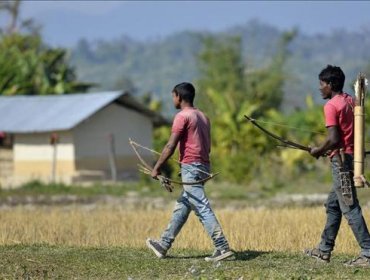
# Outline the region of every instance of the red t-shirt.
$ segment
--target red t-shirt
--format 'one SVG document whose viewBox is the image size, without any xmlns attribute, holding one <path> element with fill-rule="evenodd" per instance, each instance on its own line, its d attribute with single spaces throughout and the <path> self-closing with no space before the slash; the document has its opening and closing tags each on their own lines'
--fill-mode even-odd
<svg viewBox="0 0 370 280">
<path fill-rule="evenodd" d="M 176 133 L 180 135 L 179 144 L 180 159 L 178 160 L 182 163 L 192 163 L 197 162 L 207 164 L 209 164 L 210 142 L 210 123 L 208 118 L 199 110 L 193 107 L 187 107 L 176 114 L 173 122 L 172 129 L 172 133 Z"/>
<path fill-rule="evenodd" d="M 354 105 L 354 101 L 353 97 L 346 93 L 336 95 L 325 104 L 324 109 L 326 127 L 334 126 L 338 127 L 340 135 L 340 142 L 337 149 L 343 148 L 345 153 L 353 154 L 354 144 L 354 115 L 353 111 Z M 332 156 L 338 152 L 338 150 L 334 150 L 330 156 Z"/>
</svg>

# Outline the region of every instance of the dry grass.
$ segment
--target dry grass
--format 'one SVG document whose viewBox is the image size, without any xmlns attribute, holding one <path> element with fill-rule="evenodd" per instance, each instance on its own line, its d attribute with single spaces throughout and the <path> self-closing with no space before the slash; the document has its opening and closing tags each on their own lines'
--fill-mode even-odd
<svg viewBox="0 0 370 280">
<path fill-rule="evenodd" d="M 20 243 L 24 244 L 45 243 L 55 245 L 90 246 L 125 246 L 139 248 L 144 247 L 146 237 L 157 238 L 166 227 L 171 215 L 171 210 L 149 210 L 129 211 L 122 208 L 102 206 L 89 209 L 75 206 L 67 208 L 59 207 L 21 207 L 0 211 L 0 245 Z M 217 210 L 216 214 L 233 249 L 240 251 L 248 250 L 267 251 L 286 251 L 295 252 L 300 251 L 304 248 L 315 246 L 319 239 L 325 220 L 325 212 L 323 207 L 316 208 L 270 209 Z M 202 250 L 211 250 L 213 245 L 193 213 L 174 244 L 174 248 L 190 248 Z M 342 225 L 337 241 L 336 253 L 358 254 L 358 246 L 345 220 L 343 220 Z M 364 217 L 370 223 L 370 209 L 364 209 Z"/>
</svg>

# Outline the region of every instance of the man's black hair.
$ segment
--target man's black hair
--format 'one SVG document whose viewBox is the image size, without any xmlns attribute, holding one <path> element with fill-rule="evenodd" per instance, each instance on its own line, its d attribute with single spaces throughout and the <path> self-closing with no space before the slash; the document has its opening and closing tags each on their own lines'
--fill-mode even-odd
<svg viewBox="0 0 370 280">
<path fill-rule="evenodd" d="M 341 68 L 336 66 L 328 65 L 327 66 L 327 67 L 322 70 L 319 75 L 319 80 L 326 82 L 326 83 L 331 85 L 332 90 L 336 92 L 341 92 L 343 89 L 344 84 L 345 80 L 345 75 Z"/>
<path fill-rule="evenodd" d="M 185 82 L 178 84 L 174 87 L 173 91 L 176 95 L 180 96 L 180 98 L 186 102 L 193 104 L 193 102 L 195 95 L 195 90 L 194 86 L 191 83 Z"/>
</svg>

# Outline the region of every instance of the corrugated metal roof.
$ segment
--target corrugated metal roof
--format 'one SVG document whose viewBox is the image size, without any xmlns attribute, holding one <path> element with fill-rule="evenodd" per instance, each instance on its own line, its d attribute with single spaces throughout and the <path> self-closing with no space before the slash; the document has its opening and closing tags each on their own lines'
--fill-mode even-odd
<svg viewBox="0 0 370 280">
<path fill-rule="evenodd" d="M 75 94 L 59 95 L 37 96 L 0 96 L 0 131 L 12 133 L 24 133 L 69 130 L 102 108 L 123 96 L 127 99 L 127 94 L 120 92 L 102 92 L 98 93 Z"/>
</svg>

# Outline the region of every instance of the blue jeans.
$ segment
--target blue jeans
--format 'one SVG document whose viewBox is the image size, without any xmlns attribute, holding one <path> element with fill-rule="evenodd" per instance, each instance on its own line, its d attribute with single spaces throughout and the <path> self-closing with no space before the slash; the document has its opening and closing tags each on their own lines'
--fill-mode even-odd
<svg viewBox="0 0 370 280">
<path fill-rule="evenodd" d="M 352 186 L 353 199 L 354 203 L 350 206 L 345 205 L 341 190 L 339 173 L 340 169 L 340 159 L 336 156 L 332 158 L 331 163 L 332 167 L 333 187 L 325 204 L 327 216 L 326 224 L 321 236 L 321 241 L 319 245 L 319 249 L 324 252 L 331 252 L 335 246 L 335 242 L 341 223 L 342 213 L 347 220 L 358 243 L 361 248 L 361 255 L 368 257 L 370 257 L 370 235 L 365 220 L 364 220 L 359 202 L 357 198 L 356 188 Z M 346 171 L 353 170 L 353 159 L 352 155 L 345 154 L 344 167 Z"/>
<path fill-rule="evenodd" d="M 160 240 L 160 243 L 162 247 L 168 250 L 170 248 L 176 237 L 187 220 L 191 211 L 193 209 L 206 231 L 212 240 L 214 245 L 217 250 L 229 249 L 228 243 L 224 235 L 221 227 L 214 213 L 211 208 L 209 201 L 204 191 L 204 184 L 195 184 L 193 185 L 183 185 L 183 190 L 176 203 L 171 220 L 167 228 L 163 233 Z M 198 170 L 202 170 L 209 173 L 209 167 L 203 164 L 197 163 L 190 164 L 182 164 L 181 167 L 182 182 L 194 182 L 207 177 L 208 175 Z"/>
</svg>

